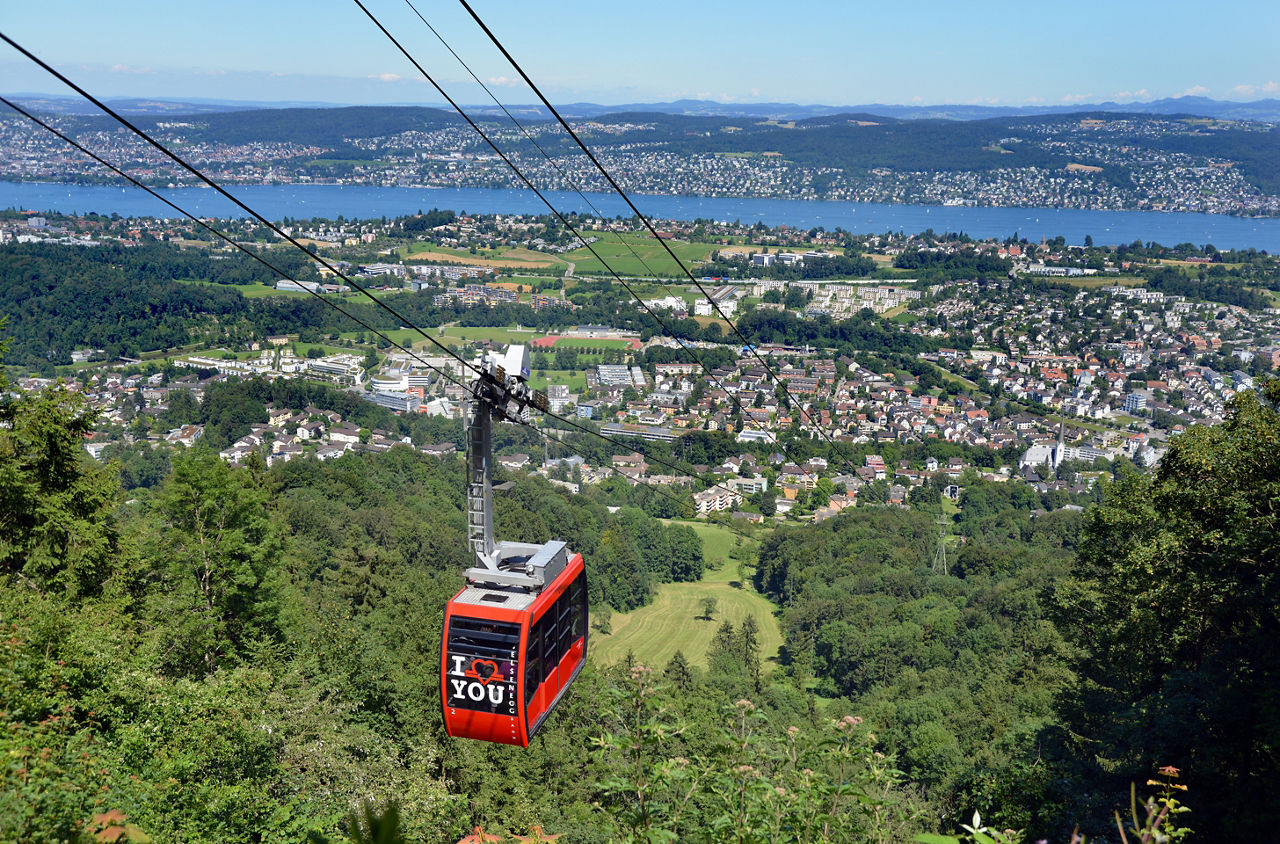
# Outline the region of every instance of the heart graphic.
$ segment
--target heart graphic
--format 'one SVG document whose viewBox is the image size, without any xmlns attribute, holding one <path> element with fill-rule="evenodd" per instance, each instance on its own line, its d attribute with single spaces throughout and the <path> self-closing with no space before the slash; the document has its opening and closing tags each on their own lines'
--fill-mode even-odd
<svg viewBox="0 0 1280 844">
<path fill-rule="evenodd" d="M 471 668 L 479 678 L 482 685 L 487 685 L 490 681 L 496 677 L 501 677 L 498 674 L 498 666 L 496 662 L 489 660 L 478 660 L 473 660 Z"/>
</svg>

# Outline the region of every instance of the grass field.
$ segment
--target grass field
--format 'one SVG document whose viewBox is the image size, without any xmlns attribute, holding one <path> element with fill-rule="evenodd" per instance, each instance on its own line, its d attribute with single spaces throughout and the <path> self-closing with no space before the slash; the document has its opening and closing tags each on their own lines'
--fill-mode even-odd
<svg viewBox="0 0 1280 844">
<path fill-rule="evenodd" d="M 549 384 L 556 384 L 567 385 L 572 392 L 576 392 L 586 389 L 586 373 L 582 371 L 558 370 L 545 370 L 547 377 L 542 377 L 537 374 L 544 370 L 536 370 L 529 380 L 530 388 L 545 390 Z"/>
<path fill-rule="evenodd" d="M 722 337 L 728 337 L 732 338 L 734 331 L 729 323 L 717 316 L 694 316 L 689 318 L 704 327 L 714 324 L 718 324 L 721 327 Z"/>
<path fill-rule="evenodd" d="M 561 338 L 556 341 L 554 348 L 572 348 L 581 349 L 585 348 L 626 349 L 631 346 L 631 342 L 626 340 L 606 339 Z"/>
<path fill-rule="evenodd" d="M 260 298 L 270 296 L 311 296 L 305 291 L 278 291 L 274 287 L 256 283 L 227 285 L 215 283 L 199 279 L 175 279 L 181 283 L 205 285 L 209 287 L 221 289 L 232 289 L 237 291 L 247 298 Z"/>
<path fill-rule="evenodd" d="M 452 325 L 444 327 L 442 338 L 446 343 L 453 345 L 484 340 L 509 344 L 527 344 L 533 339 L 543 336 L 542 332 L 528 329 L 517 330 L 513 327 L 471 327 Z"/>
<path fill-rule="evenodd" d="M 1253 287 L 1249 288 L 1258 292 L 1269 299 L 1272 307 L 1280 307 L 1280 292 L 1270 290 L 1263 287 Z"/>
<path fill-rule="evenodd" d="M 770 670 L 783 641 L 774 613 L 775 606 L 752 588 L 749 582 L 735 585 L 739 577 L 736 561 L 729 559 L 729 552 L 739 539 L 727 528 L 701 523 L 689 523 L 704 541 L 704 557 L 709 565 L 718 565 L 717 569 L 708 571 L 698 583 L 661 584 L 651 605 L 626 613 L 614 613 L 611 620 L 612 634 L 604 635 L 593 629 L 590 647 L 593 661 L 602 665 L 619 662 L 630 652 L 643 664 L 662 668 L 679 649 L 692 664 L 706 668 L 707 651 L 716 630 L 726 619 L 738 625 L 750 614 L 760 627 L 761 655 L 766 671 Z M 717 609 L 711 621 L 700 619 L 700 602 L 705 596 L 717 599 Z"/>
<path fill-rule="evenodd" d="M 541 332 L 530 330 L 523 330 L 518 331 L 511 327 L 465 327 L 450 325 L 443 328 L 435 327 L 427 327 L 423 329 L 428 335 L 451 347 L 455 347 L 479 340 L 488 340 L 505 343 L 529 343 L 532 339 L 542 336 Z M 388 330 L 380 332 L 395 342 L 407 346 L 410 342 L 416 347 L 426 347 L 428 352 L 438 351 L 416 330 L 404 328 Z M 349 331 L 339 334 L 344 339 L 358 339 L 362 333 L 367 335 L 372 339 L 376 339 L 369 331 Z"/>
<path fill-rule="evenodd" d="M 648 235 L 607 233 L 591 245 L 613 271 L 623 276 L 655 276 L 665 278 L 677 278 L 684 275 L 683 270 L 674 263 L 661 244 Z M 667 241 L 672 250 L 686 266 L 708 259 L 715 246 L 711 244 Z M 575 274 L 597 274 L 609 272 L 585 247 L 562 254 L 564 259 L 575 263 Z"/>
<path fill-rule="evenodd" d="M 1142 285 L 1145 280 L 1139 277 L 1127 276 L 1107 275 L 1103 276 L 1096 276 L 1061 278 L 1053 281 L 1059 281 L 1071 286 L 1088 289 L 1092 289 L 1115 285 L 1130 287 Z"/>
<path fill-rule="evenodd" d="M 416 243 L 397 250 L 397 254 L 404 260 L 422 263 L 449 263 L 496 268 L 521 269 L 535 269 L 565 266 L 564 261 L 554 256 L 521 248 L 501 247 L 491 250 L 479 250 L 474 255 L 469 250 L 457 250 L 425 243 Z"/>
</svg>

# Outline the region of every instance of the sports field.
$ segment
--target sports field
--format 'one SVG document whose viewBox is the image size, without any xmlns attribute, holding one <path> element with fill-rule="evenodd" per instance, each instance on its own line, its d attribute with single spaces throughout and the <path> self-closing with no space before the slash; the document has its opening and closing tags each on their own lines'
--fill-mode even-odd
<svg viewBox="0 0 1280 844">
<path fill-rule="evenodd" d="M 586 388 L 586 371 L 557 370 L 550 369 L 548 370 L 535 370 L 529 381 L 530 388 L 544 390 L 551 384 L 566 385 L 573 392 L 578 392 Z M 545 376 L 541 374 L 545 371 Z"/>
<path fill-rule="evenodd" d="M 662 668 L 679 649 L 692 664 L 705 668 L 707 651 L 716 630 L 726 619 L 738 625 L 750 614 L 760 627 L 761 655 L 766 671 L 770 670 L 782 641 L 772 603 L 753 589 L 749 582 L 734 585 L 738 578 L 737 563 L 727 556 L 738 538 L 726 528 L 702 523 L 690 523 L 704 541 L 704 555 L 709 565 L 720 560 L 719 569 L 706 573 L 702 581 L 695 583 L 661 584 L 652 604 L 628 613 L 614 613 L 611 619 L 612 633 L 607 636 L 592 628 L 590 650 L 593 660 L 602 665 L 619 662 L 631 651 L 642 664 Z M 700 602 L 705 596 L 717 599 L 717 609 L 711 621 L 702 620 Z"/>
<path fill-rule="evenodd" d="M 578 349 L 626 349 L 639 347 L 639 341 L 612 339 L 599 339 L 564 337 L 550 338 L 554 347 L 562 347 Z"/>
</svg>

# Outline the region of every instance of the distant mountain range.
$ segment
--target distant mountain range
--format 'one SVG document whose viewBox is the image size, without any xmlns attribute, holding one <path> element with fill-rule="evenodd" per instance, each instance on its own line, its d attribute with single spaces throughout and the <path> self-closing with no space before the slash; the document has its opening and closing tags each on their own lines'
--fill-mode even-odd
<svg viewBox="0 0 1280 844">
<path fill-rule="evenodd" d="M 1249 102 L 1222 101 L 1205 97 L 1185 96 L 1147 102 L 1017 106 L 872 104 L 836 106 L 783 103 L 727 103 L 705 100 L 679 100 L 670 102 L 617 104 L 573 103 L 557 107 L 564 115 L 581 119 L 625 112 L 659 113 L 690 116 L 749 117 L 793 120 L 849 113 L 859 113 L 906 120 L 923 119 L 965 120 L 1090 112 L 1117 112 L 1162 115 L 1188 115 L 1227 120 L 1280 122 L 1280 99 L 1265 99 Z M 112 98 L 105 101 L 121 113 L 134 115 L 201 114 L 258 109 L 302 108 L 330 108 L 348 105 L 318 102 L 273 102 L 202 99 L 172 100 L 156 98 Z M 7 95 L 24 106 L 40 112 L 85 115 L 98 113 L 95 107 L 80 98 L 37 94 Z M 539 105 L 507 105 L 519 117 L 550 117 L 545 108 Z M 493 105 L 464 106 L 470 113 L 488 116 L 501 114 Z M 443 104 L 428 104 L 443 109 Z"/>
</svg>

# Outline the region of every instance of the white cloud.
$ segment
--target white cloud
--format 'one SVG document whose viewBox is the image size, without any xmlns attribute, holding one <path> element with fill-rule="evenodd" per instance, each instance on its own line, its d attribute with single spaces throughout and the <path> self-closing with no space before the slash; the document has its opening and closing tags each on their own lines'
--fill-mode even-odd
<svg viewBox="0 0 1280 844">
<path fill-rule="evenodd" d="M 402 78 L 399 74 L 393 73 L 382 73 L 380 74 L 371 74 L 367 77 L 370 79 L 374 79 L 386 82 L 393 82 L 401 80 Z"/>
<path fill-rule="evenodd" d="M 1187 89 L 1176 95 L 1177 97 L 1196 96 L 1204 96 L 1210 93 L 1210 89 L 1202 85 L 1195 85 Z"/>
<path fill-rule="evenodd" d="M 1112 96 L 1114 100 L 1137 100 L 1150 99 L 1151 95 L 1148 89 L 1142 88 L 1134 91 L 1121 91 Z"/>
<path fill-rule="evenodd" d="M 114 73 L 139 74 L 149 74 L 153 72 L 150 67 L 136 67 L 124 64 L 115 64 L 109 70 Z"/>
<path fill-rule="evenodd" d="M 1089 94 L 1068 94 L 1061 97 L 1061 102 L 1066 103 L 1077 103 L 1088 99 L 1093 95 Z"/>
<path fill-rule="evenodd" d="M 1243 84 L 1235 86 L 1231 89 L 1232 93 L 1241 96 L 1250 97 L 1262 94 L 1275 94 L 1280 91 L 1280 84 L 1273 80 L 1260 85 L 1248 84 Z"/>
<path fill-rule="evenodd" d="M 522 80 L 513 77 L 501 76 L 496 76 L 487 78 L 488 85 L 503 87 L 519 87 L 523 84 Z"/>
</svg>

